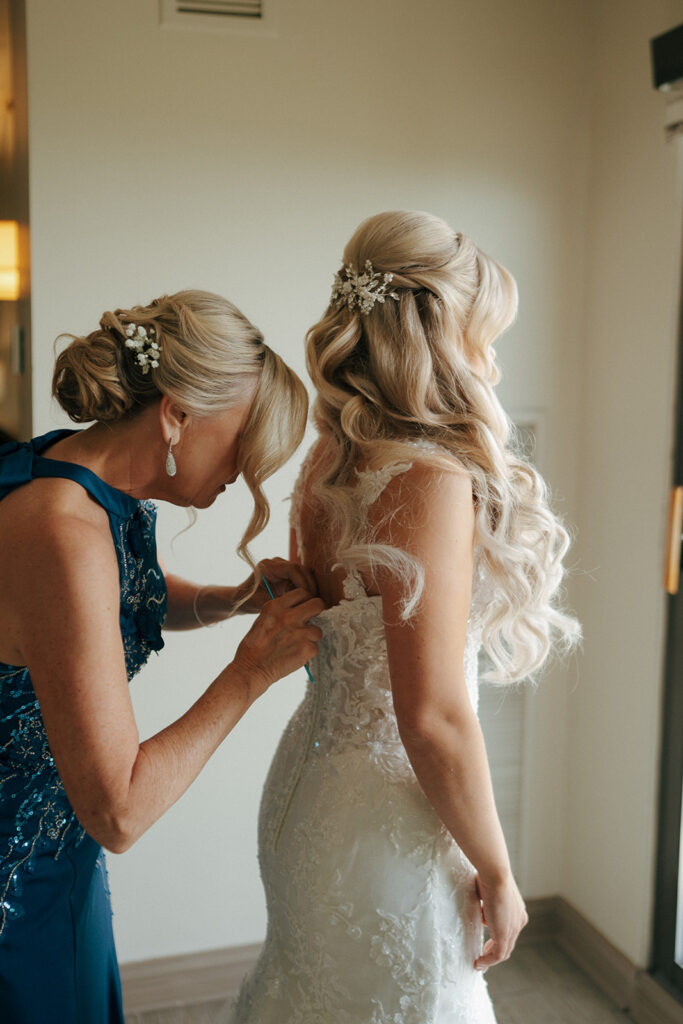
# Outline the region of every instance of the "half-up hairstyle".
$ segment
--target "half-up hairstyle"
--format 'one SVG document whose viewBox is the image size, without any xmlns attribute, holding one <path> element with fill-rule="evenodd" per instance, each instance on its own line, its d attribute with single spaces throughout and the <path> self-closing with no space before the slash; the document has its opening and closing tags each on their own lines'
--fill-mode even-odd
<svg viewBox="0 0 683 1024">
<path fill-rule="evenodd" d="M 581 639 L 581 624 L 561 608 L 558 599 L 564 573 L 562 562 L 570 544 L 570 534 L 550 507 L 550 488 L 525 456 L 516 430 L 493 391 L 500 378 L 492 343 L 515 319 L 518 289 L 510 273 L 440 219 L 424 212 L 400 211 L 374 215 L 359 226 L 344 251 L 343 267 L 363 268 L 369 260 L 375 273 L 393 275 L 388 288 L 399 297 L 376 302 L 367 313 L 338 300 L 331 302 L 321 320 L 307 333 L 307 366 L 318 394 L 313 413 L 320 432 L 331 440 L 311 491 L 339 540 L 335 558 L 346 567 L 383 567 L 397 574 L 406 585 L 402 616 L 408 618 L 418 603 L 424 583 L 424 569 L 407 553 L 373 541 L 355 490 L 355 469 L 360 462 L 372 469 L 394 462 L 423 462 L 443 471 L 467 471 L 472 483 L 477 543 L 493 590 L 482 617 L 482 643 L 495 668 L 481 678 L 500 684 L 534 677 L 554 648 L 567 652 Z"/>
<path fill-rule="evenodd" d="M 238 547 L 238 553 L 255 569 L 247 544 L 263 530 L 269 519 L 269 505 L 262 488 L 263 482 L 291 457 L 303 438 L 308 402 L 305 387 L 294 372 L 266 345 L 260 331 L 229 301 L 213 293 L 197 290 L 186 290 L 157 298 L 148 305 L 104 313 L 98 329 L 84 337 L 63 334 L 72 341 L 57 357 L 52 384 L 53 395 L 74 422 L 112 422 L 128 417 L 165 395 L 191 414 L 205 418 L 252 400 L 239 447 L 239 469 L 254 499 L 254 512 Z M 126 330 L 131 323 L 152 333 L 161 350 L 157 367 L 144 373 L 134 350 L 126 346 Z M 255 590 L 261 577 L 256 571 Z"/>
</svg>

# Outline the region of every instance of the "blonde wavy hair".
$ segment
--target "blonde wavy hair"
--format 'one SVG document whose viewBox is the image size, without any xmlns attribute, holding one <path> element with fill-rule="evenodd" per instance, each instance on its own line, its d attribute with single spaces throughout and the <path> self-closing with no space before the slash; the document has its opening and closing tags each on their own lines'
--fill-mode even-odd
<svg viewBox="0 0 683 1024">
<path fill-rule="evenodd" d="M 236 551 L 255 571 L 254 587 L 239 602 L 247 601 L 260 582 L 260 576 L 247 545 L 265 528 L 271 511 L 262 487 L 264 481 L 289 459 L 303 438 L 308 408 L 307 390 L 297 376 L 265 343 L 262 334 L 232 303 L 217 294 L 198 290 L 185 290 L 158 298 L 147 305 L 105 312 L 98 329 L 83 337 L 59 335 L 72 340 L 56 359 L 51 392 L 74 422 L 113 422 L 133 415 L 165 394 L 182 408 L 199 417 L 209 417 L 250 400 L 250 407 L 239 445 L 239 469 L 255 501 L 253 513 Z M 154 328 L 162 351 L 158 367 L 144 375 L 131 350 L 125 346 L 128 323 Z"/>
<path fill-rule="evenodd" d="M 355 487 L 357 466 L 361 463 L 371 468 L 399 461 L 427 463 L 442 471 L 465 470 L 472 480 L 476 536 L 485 570 L 494 585 L 482 617 L 482 644 L 495 668 L 481 677 L 497 684 L 534 678 L 552 651 L 567 652 L 582 639 L 580 622 L 561 608 L 559 597 L 571 535 L 551 508 L 549 487 L 524 454 L 519 434 L 493 391 L 500 378 L 492 342 L 515 320 L 518 289 L 510 273 L 442 220 L 425 212 L 399 211 L 378 214 L 361 223 L 346 247 L 342 262 L 359 270 L 369 259 L 375 272 L 393 274 L 390 288 L 399 298 L 377 302 L 367 314 L 332 301 L 320 321 L 307 332 L 307 366 L 318 394 L 313 413 L 318 430 L 330 440 L 310 491 L 338 542 L 335 559 L 346 568 L 383 567 L 397 574 L 406 585 L 402 616 L 407 619 L 418 604 L 424 584 L 424 569 L 407 553 L 386 544 L 374 543 Z"/>
</svg>

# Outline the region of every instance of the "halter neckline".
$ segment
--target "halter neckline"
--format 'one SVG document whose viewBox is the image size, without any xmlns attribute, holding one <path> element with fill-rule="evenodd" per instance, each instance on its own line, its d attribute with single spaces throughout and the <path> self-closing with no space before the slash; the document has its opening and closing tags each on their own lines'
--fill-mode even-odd
<svg viewBox="0 0 683 1024">
<path fill-rule="evenodd" d="M 75 429 L 58 429 L 34 438 L 28 442 L 10 442 L 0 447 L 0 496 L 12 489 L 35 478 L 58 477 L 69 479 L 80 484 L 106 510 L 121 518 L 128 518 L 140 509 L 140 501 L 109 484 L 91 470 L 80 464 L 60 459 L 53 459 L 41 453 L 62 439 L 81 432 Z"/>
</svg>

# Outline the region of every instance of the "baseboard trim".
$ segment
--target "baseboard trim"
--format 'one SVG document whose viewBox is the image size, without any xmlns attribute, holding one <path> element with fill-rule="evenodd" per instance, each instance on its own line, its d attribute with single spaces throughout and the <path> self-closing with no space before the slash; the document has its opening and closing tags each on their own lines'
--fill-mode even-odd
<svg viewBox="0 0 683 1024">
<path fill-rule="evenodd" d="M 683 1024 L 683 1005 L 648 972 L 638 969 L 570 904 L 560 896 L 527 900 L 529 923 L 520 936 L 520 945 L 553 940 L 620 1009 L 627 1010 L 636 1024 Z M 125 1013 L 132 1015 L 146 1011 L 191 1005 L 230 997 L 237 989 L 243 977 L 256 962 L 261 946 L 256 944 L 123 964 L 121 970 Z"/>
<path fill-rule="evenodd" d="M 638 1024 L 683 1024 L 683 1006 L 655 977 L 644 971 L 639 971 L 635 980 L 633 992 L 632 1005 L 630 1009 L 631 1015 Z"/>
<path fill-rule="evenodd" d="M 553 897 L 557 925 L 554 940 L 577 965 L 620 1009 L 628 1011 L 630 1018 L 638 1024 L 683 1024 L 683 1004 L 666 990 L 664 986 L 648 972 L 638 968 L 611 943 L 570 904 L 561 897 Z"/>
<path fill-rule="evenodd" d="M 630 1008 L 637 970 L 630 960 L 619 951 L 571 905 L 560 897 L 556 897 L 557 927 L 554 940 L 595 984 L 622 1010 Z"/>
<path fill-rule="evenodd" d="M 121 974 L 125 1015 L 202 1003 L 229 997 L 236 991 L 243 977 L 257 960 L 261 943 L 121 964 Z"/>
<path fill-rule="evenodd" d="M 544 897 L 526 900 L 526 904 L 529 920 L 527 925 L 520 934 L 517 945 L 526 945 L 546 941 L 555 941 L 558 927 L 558 897 Z"/>
</svg>

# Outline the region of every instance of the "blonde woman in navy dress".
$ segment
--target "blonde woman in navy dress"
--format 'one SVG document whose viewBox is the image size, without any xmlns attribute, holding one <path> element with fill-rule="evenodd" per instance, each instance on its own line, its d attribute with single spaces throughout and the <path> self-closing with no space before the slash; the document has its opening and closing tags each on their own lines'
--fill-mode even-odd
<svg viewBox="0 0 683 1024">
<path fill-rule="evenodd" d="M 266 346 L 260 333 L 230 302 L 210 293 L 187 290 L 140 307 L 105 314 L 93 334 L 72 340 L 56 361 L 53 394 L 75 422 L 96 422 L 86 429 L 55 431 L 26 443 L 0 446 L 0 957 L 0 1021 L 11 1024 L 122 1024 L 123 1016 L 102 850 L 125 851 L 181 796 L 250 705 L 276 680 L 310 660 L 322 633 L 308 621 L 323 608 L 309 572 L 278 558 L 260 563 L 276 593 L 270 601 L 261 587 L 259 567 L 241 586 L 202 587 L 163 573 L 156 556 L 154 499 L 206 509 L 241 473 L 252 492 L 255 509 L 239 548 L 240 553 L 266 523 L 269 509 L 260 484 L 292 454 L 302 438 L 307 408 L 305 389 L 293 372 Z M 224 670 L 179 720 L 140 743 L 127 682 L 162 644 L 161 628 L 188 629 L 222 620 L 237 611 L 261 612 Z"/>
</svg>

